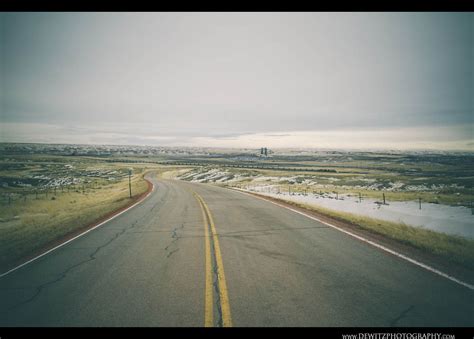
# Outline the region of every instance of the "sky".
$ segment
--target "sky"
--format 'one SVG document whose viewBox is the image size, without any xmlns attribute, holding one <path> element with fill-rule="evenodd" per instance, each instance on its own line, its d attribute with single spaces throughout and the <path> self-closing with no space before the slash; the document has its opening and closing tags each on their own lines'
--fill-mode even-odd
<svg viewBox="0 0 474 339">
<path fill-rule="evenodd" d="M 474 72 L 474 13 L 209 13 L 0 13 L 0 142 L 26 142 L 218 147 L 294 147 L 474 150 Z"/>
</svg>

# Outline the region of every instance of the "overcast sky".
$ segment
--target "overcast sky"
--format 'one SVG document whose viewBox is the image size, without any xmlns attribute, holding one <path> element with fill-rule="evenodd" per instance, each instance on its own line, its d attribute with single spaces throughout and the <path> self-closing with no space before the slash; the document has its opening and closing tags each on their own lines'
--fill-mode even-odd
<svg viewBox="0 0 474 339">
<path fill-rule="evenodd" d="M 33 142 L 87 143 L 241 147 L 351 147 L 473 149 L 474 38 L 473 13 L 1 13 L 0 18 L 0 90 L 1 94 L 0 141 Z"/>
</svg>

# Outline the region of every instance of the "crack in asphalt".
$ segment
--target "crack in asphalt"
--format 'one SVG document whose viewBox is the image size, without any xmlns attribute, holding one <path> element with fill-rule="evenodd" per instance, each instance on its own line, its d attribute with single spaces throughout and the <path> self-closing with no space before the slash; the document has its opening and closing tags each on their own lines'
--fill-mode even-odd
<svg viewBox="0 0 474 339">
<path fill-rule="evenodd" d="M 36 286 L 19 288 L 25 290 L 34 288 L 36 291 L 31 297 L 24 301 L 14 305 L 6 310 L 6 312 L 11 311 L 17 308 L 32 302 L 38 297 L 45 288 L 58 282 L 64 279 L 71 271 L 80 266 L 84 264 L 92 261 L 96 259 L 98 252 L 109 245 L 118 238 L 122 235 L 128 230 L 135 228 L 137 224 L 146 217 L 142 217 L 133 222 L 131 226 L 123 228 L 118 232 L 113 235 L 107 242 L 101 245 L 96 247 L 91 247 L 95 250 L 87 256 L 88 258 L 68 267 L 57 276 L 56 278 L 43 283 Z M 1 290 L 6 290 L 2 288 Z"/>
<path fill-rule="evenodd" d="M 217 266 L 217 264 L 215 256 L 215 250 L 213 242 L 212 243 L 212 248 L 213 256 L 212 254 L 213 262 L 213 270 L 214 276 L 213 285 L 215 292 L 216 297 L 215 300 L 215 308 L 217 311 L 217 324 L 219 327 L 223 327 L 222 311 L 221 307 L 220 294 L 219 283 L 218 285 L 219 278 L 219 274 Z"/>
<path fill-rule="evenodd" d="M 171 251 L 169 251 L 169 248 L 174 245 L 177 246 L 177 241 L 181 238 L 178 234 L 178 229 L 183 229 L 185 223 L 182 223 L 180 227 L 175 227 L 172 231 L 171 239 L 172 237 L 172 239 L 170 243 L 165 247 L 165 251 L 168 251 L 168 253 L 166 257 L 168 258 L 173 254 L 179 250 L 179 248 L 174 249 Z"/>
<path fill-rule="evenodd" d="M 399 314 L 399 316 L 397 317 L 388 324 L 392 327 L 395 327 L 397 322 L 399 321 L 407 315 L 407 314 L 416 306 L 412 305 L 410 306 Z"/>
<path fill-rule="evenodd" d="M 168 258 L 173 254 L 178 251 L 179 251 L 179 248 L 178 248 L 174 250 L 169 252 L 167 255 L 167 259 Z"/>
<path fill-rule="evenodd" d="M 178 240 L 182 238 L 177 234 L 178 230 L 183 230 L 186 222 L 182 222 L 180 227 L 176 227 L 172 230 L 171 241 L 164 249 L 168 252 L 166 256 L 166 258 L 170 258 L 171 256 L 172 255 L 178 251 L 179 251 L 179 248 L 177 244 Z M 183 212 L 183 216 L 186 216 L 188 213 L 188 206 L 186 205 L 185 204 Z M 169 250 L 170 246 L 174 246 L 178 247 L 174 249 L 170 251 Z"/>
<path fill-rule="evenodd" d="M 111 239 L 105 243 L 95 248 L 95 250 L 91 253 L 87 259 L 68 267 L 67 269 L 60 273 L 58 277 L 54 279 L 41 284 L 35 287 L 36 289 L 35 293 L 28 299 L 9 308 L 7 311 L 10 311 L 29 303 L 35 300 L 41 293 L 43 289 L 60 281 L 66 278 L 67 274 L 74 269 L 88 262 L 95 260 L 96 256 L 99 251 L 107 246 L 115 240 L 121 235 L 128 229 L 126 228 L 121 231 L 116 233 Z M 134 227 L 137 222 L 136 222 L 130 227 Z M 22 289 L 28 289 L 27 287 Z"/>
<path fill-rule="evenodd" d="M 259 248 L 258 246 L 254 246 L 249 244 L 245 244 L 246 247 L 253 250 L 257 251 L 259 254 L 275 260 L 276 260 L 291 264 L 295 264 L 301 266 L 309 267 L 313 268 L 317 268 L 317 266 L 311 264 L 303 261 L 297 260 L 294 255 L 286 253 L 273 251 Z"/>
<path fill-rule="evenodd" d="M 95 260 L 97 255 L 101 250 L 109 245 L 127 231 L 134 228 L 142 221 L 151 215 L 151 213 L 147 213 L 140 218 L 134 221 L 130 226 L 120 229 L 120 231 L 116 233 L 106 242 L 100 246 L 94 247 L 94 251 L 88 255 L 88 258 L 68 267 L 63 272 L 59 273 L 57 277 L 53 279 L 38 285 L 30 287 L 14 288 L 20 290 L 26 290 L 34 288 L 36 292 L 31 297 L 26 300 L 16 304 L 7 309 L 3 313 L 11 311 L 32 302 L 37 299 L 43 290 L 49 286 L 61 281 L 66 278 L 69 273 L 76 268 L 84 264 Z M 164 196 L 156 202 L 150 210 L 150 212 L 160 205 L 160 209 L 163 205 L 163 203 L 169 191 L 169 188 L 164 192 Z M 175 241 L 179 240 L 178 239 L 176 232 L 174 232 Z M 172 254 L 178 250 L 174 250 L 168 254 L 168 258 Z M 11 290 L 11 288 L 1 288 L 0 290 Z M 185 212 L 187 212 L 187 208 L 186 206 Z M 107 230 L 113 229 L 112 227 Z M 183 225 L 180 227 L 184 227 L 184 223 Z"/>
<path fill-rule="evenodd" d="M 214 291 L 215 297 L 213 300 L 215 308 L 213 308 L 217 313 L 217 317 L 214 318 L 217 319 L 217 327 L 223 327 L 223 321 L 221 303 L 219 284 L 219 273 L 217 264 L 217 260 L 215 254 L 215 246 L 214 241 L 211 230 L 209 230 L 210 245 L 210 249 L 211 255 L 213 279 L 212 283 Z M 210 219 L 208 213 L 204 210 L 206 227 L 210 228 L 209 225 Z"/>
</svg>

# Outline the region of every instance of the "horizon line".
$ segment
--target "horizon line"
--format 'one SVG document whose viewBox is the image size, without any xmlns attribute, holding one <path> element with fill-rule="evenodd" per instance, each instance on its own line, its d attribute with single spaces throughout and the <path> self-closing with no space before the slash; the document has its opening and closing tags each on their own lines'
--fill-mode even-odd
<svg viewBox="0 0 474 339">
<path fill-rule="evenodd" d="M 167 146 L 140 144 L 122 144 L 78 143 L 40 142 L 26 142 L 4 141 L 0 141 L 0 144 L 11 144 L 34 145 L 59 145 L 82 146 L 108 146 L 131 147 L 163 148 L 174 149 L 178 148 L 185 149 L 204 149 L 227 150 L 257 150 L 263 147 L 265 147 L 271 150 L 301 150 L 324 151 L 358 151 L 362 152 L 381 151 L 421 152 L 451 152 L 474 153 L 474 149 L 445 149 L 423 148 L 416 149 L 414 148 L 386 148 L 382 147 L 366 148 L 341 148 L 336 147 L 332 148 L 328 147 L 306 147 L 302 146 L 298 147 L 270 147 L 264 146 L 252 148 L 248 147 L 227 147 L 205 146 Z"/>
</svg>

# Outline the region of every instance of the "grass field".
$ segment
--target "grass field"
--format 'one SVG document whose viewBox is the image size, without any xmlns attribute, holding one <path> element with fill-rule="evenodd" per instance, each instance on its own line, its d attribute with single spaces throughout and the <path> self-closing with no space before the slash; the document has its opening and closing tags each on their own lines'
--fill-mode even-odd
<svg viewBox="0 0 474 339">
<path fill-rule="evenodd" d="M 387 201 L 419 201 L 450 205 L 471 207 L 474 200 L 474 153 L 368 152 L 274 150 L 269 157 L 260 157 L 257 150 L 236 150 L 189 148 L 158 148 L 139 146 L 52 145 L 40 144 L 5 144 L 0 144 L 3 156 L 0 160 L 0 269 L 50 242 L 75 230 L 128 203 L 128 169 L 133 168 L 132 194 L 137 195 L 147 189 L 142 176 L 149 169 L 156 169 L 159 176 L 165 179 L 178 179 L 231 187 L 244 187 L 267 186 L 271 189 L 285 191 L 330 194 L 347 194 L 381 201 L 384 194 Z M 472 268 L 474 264 L 474 245 L 472 241 L 409 226 L 320 208 L 320 212 L 336 218 L 340 218 L 387 237 L 444 257 Z"/>
<path fill-rule="evenodd" d="M 450 205 L 459 205 L 470 207 L 474 199 L 474 175 L 472 171 L 460 177 L 455 173 L 441 172 L 432 177 L 428 177 L 421 175 L 404 176 L 398 173 L 388 173 L 377 170 L 366 170 L 362 174 L 358 168 L 345 168 L 336 172 L 308 172 L 301 170 L 279 170 L 231 168 L 215 165 L 196 167 L 190 171 L 176 175 L 178 179 L 235 187 L 246 187 L 270 185 L 282 191 L 302 192 L 344 194 L 360 195 L 367 198 L 382 199 L 383 193 L 387 201 L 412 201 L 421 198 L 423 202 L 436 203 Z"/>
</svg>

